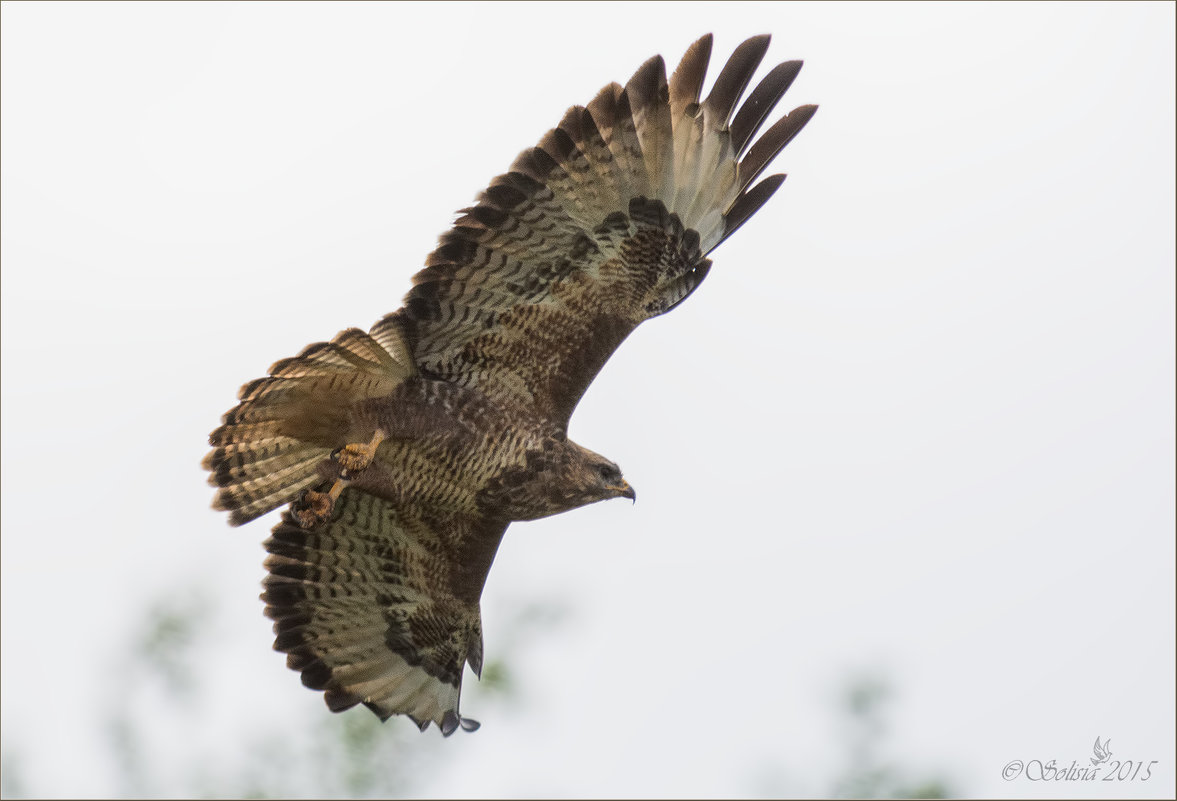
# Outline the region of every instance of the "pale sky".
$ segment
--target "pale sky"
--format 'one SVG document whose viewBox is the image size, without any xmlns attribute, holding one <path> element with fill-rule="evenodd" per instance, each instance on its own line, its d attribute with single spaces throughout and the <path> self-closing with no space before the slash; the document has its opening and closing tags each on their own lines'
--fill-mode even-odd
<svg viewBox="0 0 1177 801">
<path fill-rule="evenodd" d="M 572 438 L 618 462 L 640 496 L 510 528 L 482 600 L 488 659 L 504 646 L 503 618 L 525 603 L 560 603 L 568 616 L 514 650 L 521 708 L 483 707 L 469 686 L 461 709 L 484 728 L 438 745 L 454 752 L 424 792 L 439 795 L 746 796 L 780 775 L 787 793 L 818 793 L 837 753 L 828 709 L 847 675 L 881 669 L 895 685 L 890 741 L 898 761 L 947 769 L 965 794 L 997 797 L 1174 796 L 1174 275 L 1174 6 L 1170 4 L 728 4 L 4 4 L 2 26 L 2 700 L 3 751 L 19 754 L 27 788 L 39 795 L 111 795 L 117 786 L 95 718 L 110 703 L 107 672 L 142 607 L 168 592 L 207 586 L 223 607 L 221 640 L 200 671 L 223 686 L 216 705 L 193 711 L 182 737 L 160 737 L 160 754 L 210 739 L 232 750 L 232 734 L 265 716 L 330 714 L 275 654 L 257 596 L 268 518 L 235 531 L 213 510 L 199 459 L 238 386 L 304 346 L 393 311 L 452 215 L 563 115 L 658 52 L 672 65 L 699 34 L 715 33 L 713 70 L 747 35 L 774 34 L 764 66 L 799 57 L 807 63 L 780 108 L 818 102 L 819 114 L 772 165 L 790 177 L 766 207 L 716 252 L 710 277 L 681 308 L 638 329 L 608 364 L 572 417 Z M 1116 760 L 1158 761 L 1148 782 L 1039 782 L 1001 777 L 1011 760 L 1087 764 L 1094 737 L 1111 737 Z"/>
</svg>

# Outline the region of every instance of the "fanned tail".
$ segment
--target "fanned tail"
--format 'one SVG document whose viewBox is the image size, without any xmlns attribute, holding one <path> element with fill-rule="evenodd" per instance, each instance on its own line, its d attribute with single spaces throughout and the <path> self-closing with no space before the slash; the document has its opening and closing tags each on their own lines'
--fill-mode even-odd
<svg viewBox="0 0 1177 801">
<path fill-rule="evenodd" d="M 269 376 L 252 381 L 240 388 L 238 405 L 224 415 L 222 423 L 208 438 L 214 449 L 204 458 L 203 465 L 210 473 L 209 483 L 219 488 L 212 507 L 230 512 L 230 523 L 238 526 L 296 499 L 305 490 L 321 482 L 317 468 L 337 448 L 347 443 L 356 402 L 389 394 L 416 369 L 394 319 L 383 319 L 368 333 L 353 328 L 340 332 L 333 340 L 310 345 L 299 354 L 271 365 Z"/>
</svg>

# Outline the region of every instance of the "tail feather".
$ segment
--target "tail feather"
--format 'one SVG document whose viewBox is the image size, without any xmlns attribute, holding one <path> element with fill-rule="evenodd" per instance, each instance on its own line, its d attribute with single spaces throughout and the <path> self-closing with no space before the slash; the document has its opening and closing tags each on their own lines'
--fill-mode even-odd
<svg viewBox="0 0 1177 801">
<path fill-rule="evenodd" d="M 263 421 L 258 423 L 235 425 L 222 425 L 210 434 L 210 442 L 215 441 L 221 446 L 227 448 L 231 446 L 258 446 L 262 444 L 268 445 L 277 440 L 290 439 L 279 433 L 278 424 L 274 421 Z M 207 468 L 212 456 L 211 452 L 205 459 L 205 467 Z"/>
<path fill-rule="evenodd" d="M 304 491 L 322 482 L 317 473 L 317 466 L 331 453 L 325 449 L 308 449 L 308 456 L 260 478 L 250 478 L 235 475 L 231 484 L 221 487 L 214 499 L 213 508 L 230 512 L 231 525 L 241 525 L 296 499 Z"/>
<path fill-rule="evenodd" d="M 415 371 L 414 362 L 397 325 L 386 317 L 368 333 L 348 328 L 329 342 L 312 344 L 294 357 L 281 360 L 270 367 L 270 375 L 245 384 L 238 394 L 240 403 L 223 416 L 223 424 L 209 435 L 213 449 L 202 462 L 210 474 L 209 483 L 219 488 L 212 507 L 230 512 L 230 523 L 240 525 L 298 498 L 301 493 L 321 482 L 318 469 L 334 450 L 350 441 L 354 406 L 361 400 L 388 395 Z"/>
<path fill-rule="evenodd" d="M 295 463 L 301 459 L 304 449 L 300 441 L 290 437 L 279 436 L 255 441 L 223 445 L 220 449 L 220 459 L 215 467 L 217 482 L 227 481 L 235 477 L 256 478 Z M 206 469 L 214 470 L 211 460 L 207 460 Z"/>
</svg>

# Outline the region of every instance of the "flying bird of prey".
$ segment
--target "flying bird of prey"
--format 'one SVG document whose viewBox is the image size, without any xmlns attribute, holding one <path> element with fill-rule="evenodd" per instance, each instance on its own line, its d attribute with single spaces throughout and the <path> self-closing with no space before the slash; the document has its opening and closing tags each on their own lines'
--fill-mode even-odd
<svg viewBox="0 0 1177 801">
<path fill-rule="evenodd" d="M 214 503 L 237 526 L 289 503 L 265 547 L 268 553 L 262 598 L 288 665 L 337 712 L 362 703 L 382 719 L 404 713 L 424 731 L 432 721 L 447 735 L 479 725 L 458 712 L 464 665 L 479 675 L 484 655 L 479 600 L 495 554 L 509 523 L 546 517 L 605 499 L 636 496 L 614 462 L 567 439 L 568 418 L 614 349 L 643 321 L 673 309 L 700 285 L 712 265 L 707 256 L 765 203 L 785 178 L 778 174 L 753 182 L 817 110 L 802 105 L 756 135 L 801 68 L 801 61 L 784 62 L 768 72 L 742 105 L 739 101 L 769 46 L 768 35 L 751 38 L 736 48 L 704 100 L 700 98 L 713 40 L 707 34 L 691 46 L 668 81 L 661 56 L 645 62 L 625 86 L 610 83 L 585 107 L 573 106 L 537 146 L 526 150 L 464 210 L 416 275 L 402 306 L 366 332 L 352 328 L 274 364 L 267 375 L 240 388 L 239 401 L 209 438 L 213 449 L 203 461 L 217 490 Z"/>
</svg>

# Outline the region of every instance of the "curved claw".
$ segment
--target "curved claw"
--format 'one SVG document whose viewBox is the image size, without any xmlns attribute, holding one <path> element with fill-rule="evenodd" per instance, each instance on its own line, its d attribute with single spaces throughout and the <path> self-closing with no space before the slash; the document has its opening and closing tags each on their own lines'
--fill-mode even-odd
<svg viewBox="0 0 1177 801">
<path fill-rule="evenodd" d="M 306 489 L 291 506 L 290 511 L 296 523 L 304 529 L 309 529 L 329 519 L 333 511 L 335 502 L 348 482 L 344 480 L 336 480 L 327 492 Z"/>
<path fill-rule="evenodd" d="M 304 491 L 298 500 L 291 508 L 291 512 L 299 526 L 305 529 L 310 529 L 330 516 L 334 503 L 334 499 L 331 494 L 308 489 Z"/>
<path fill-rule="evenodd" d="M 341 477 L 347 478 L 366 469 L 374 459 L 379 444 L 386 438 L 384 433 L 381 429 L 377 429 L 368 443 L 349 443 L 331 452 L 330 458 L 339 464 Z"/>
</svg>

